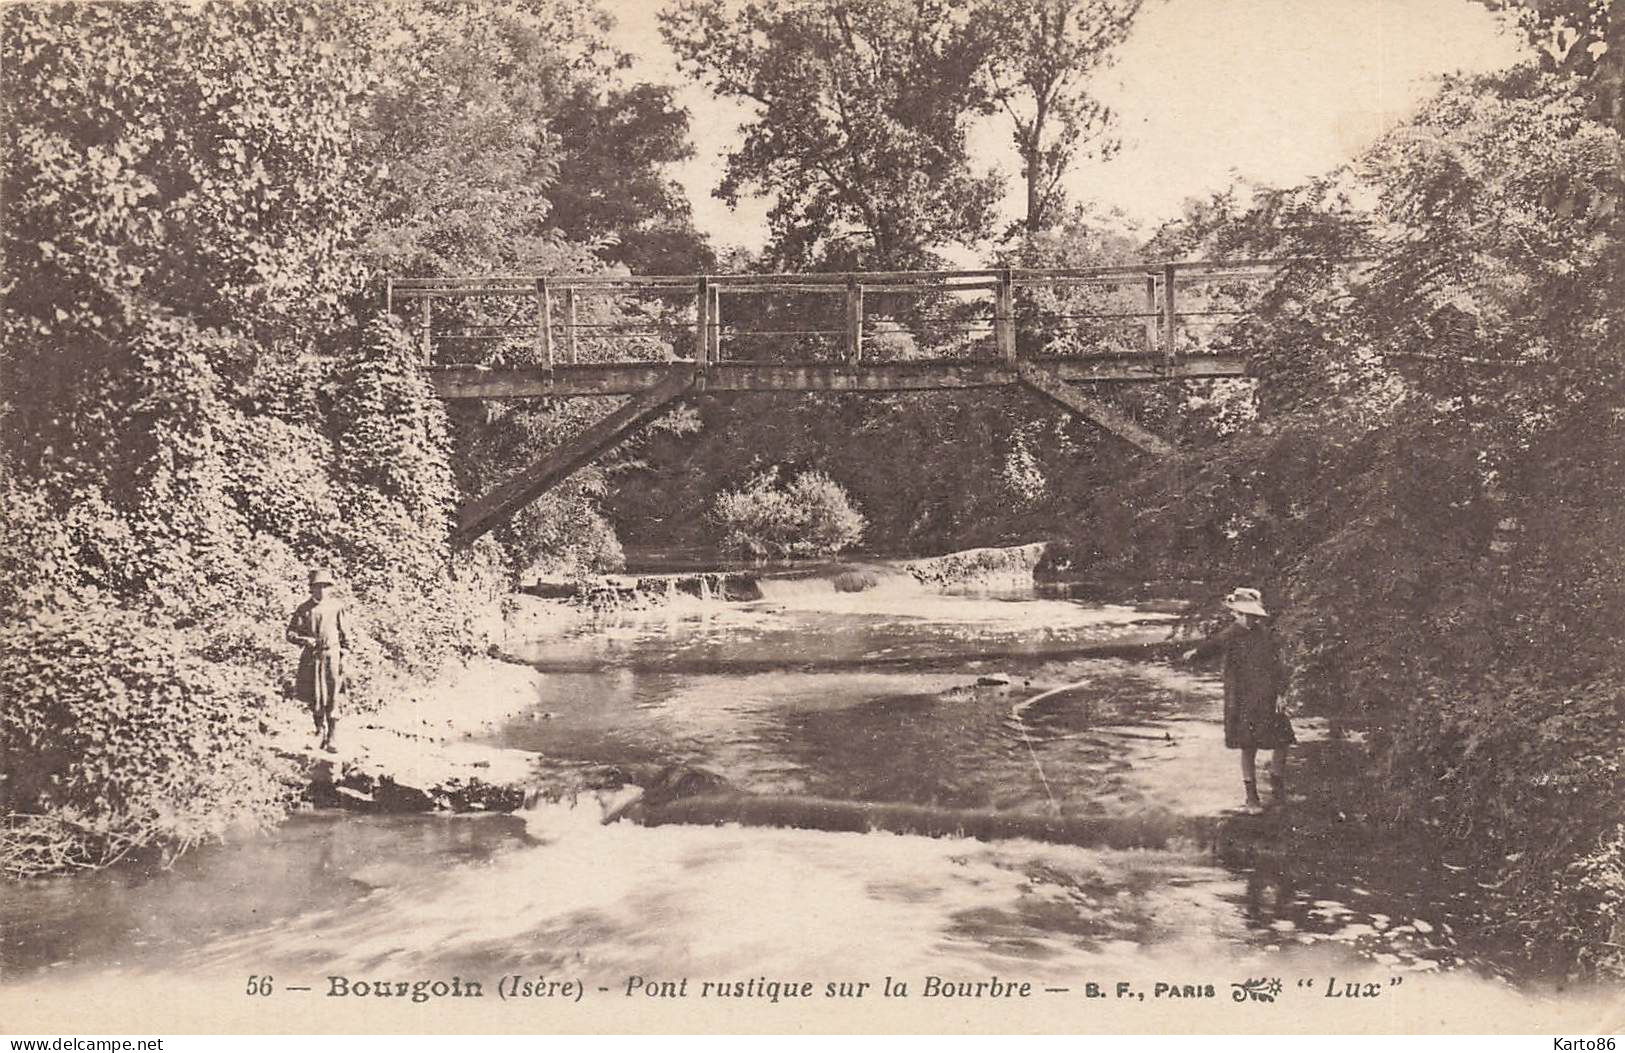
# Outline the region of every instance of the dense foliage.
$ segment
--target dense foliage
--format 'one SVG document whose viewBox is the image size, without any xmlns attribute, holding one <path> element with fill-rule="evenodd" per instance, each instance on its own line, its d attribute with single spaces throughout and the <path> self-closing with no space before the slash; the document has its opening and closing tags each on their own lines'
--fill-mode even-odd
<svg viewBox="0 0 1625 1053">
<path fill-rule="evenodd" d="M 1253 419 L 1231 437 L 1116 494 L 1119 511 L 1090 519 L 1079 538 L 1098 538 L 1114 519 L 1129 543 L 1092 555 L 1147 569 L 1181 555 L 1185 570 L 1270 584 L 1291 651 L 1296 704 L 1369 729 L 1390 819 L 1429 831 L 1441 849 L 1470 862 L 1509 899 L 1503 923 L 1550 961 L 1619 973 L 1625 861 L 1621 854 L 1625 602 L 1624 525 L 1616 496 L 1625 484 L 1621 272 L 1625 157 L 1618 132 L 1588 117 L 1584 91 L 1528 68 L 1497 78 L 1451 81 L 1411 124 L 1394 131 L 1344 176 L 1290 192 L 1261 192 L 1251 204 L 1221 197 L 1161 234 L 1165 247 L 1211 255 L 1371 258 L 1358 270 L 1310 263 L 1290 268 L 1225 340 L 1248 351 L 1258 378 Z"/>
<path fill-rule="evenodd" d="M 269 685 L 252 667 L 210 661 L 199 636 L 118 608 L 93 603 L 54 610 L 22 625 L 10 625 L 0 641 L 0 675 L 13 702 L 0 711 L 0 762 L 8 774 L 5 816 L 0 821 L 0 866 L 10 875 L 105 864 L 155 845 L 171 853 L 236 826 L 261 824 L 277 817 L 286 792 L 262 731 L 274 697 Z"/>
<path fill-rule="evenodd" d="M 640 243 L 646 252 L 697 253 L 684 202 L 658 181 L 658 166 L 681 155 L 686 118 L 662 91 L 619 87 L 604 14 L 588 0 L 527 0 L 488 6 L 424 0 L 372 5 L 257 0 L 253 3 L 8 5 L 1 14 L 5 268 L 0 449 L 0 632 L 7 705 L 0 721 L 0 811 L 7 815 L 2 864 L 14 874 L 99 863 L 150 847 L 169 851 L 281 813 L 287 764 L 267 749 L 297 657 L 282 636 L 310 565 L 331 566 L 346 584 L 354 639 L 346 664 L 357 706 L 381 705 L 401 684 L 483 649 L 516 568 L 542 558 L 602 565 L 619 558 L 613 535 L 593 505 L 603 477 L 587 473 L 495 544 L 455 553 L 446 542 L 455 503 L 593 413 L 516 410 L 451 419 L 421 371 L 422 350 L 382 313 L 373 276 L 384 270 L 439 274 L 504 268 L 589 271 Z M 607 211 L 568 235 L 553 222 L 551 194 L 582 199 L 623 181 L 644 196 L 665 190 L 660 230 Z M 664 138 L 624 160 L 579 135 L 566 147 L 558 131 L 631 116 Z M 594 186 L 561 187 L 566 171 Z"/>
</svg>

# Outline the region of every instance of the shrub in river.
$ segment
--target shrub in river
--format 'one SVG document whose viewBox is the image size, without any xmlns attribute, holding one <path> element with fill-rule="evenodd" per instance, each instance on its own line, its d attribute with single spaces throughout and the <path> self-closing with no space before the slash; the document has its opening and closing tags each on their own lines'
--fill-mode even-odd
<svg viewBox="0 0 1625 1053">
<path fill-rule="evenodd" d="M 281 816 L 287 791 L 279 763 L 266 744 L 261 721 L 273 697 L 270 683 L 255 669 L 203 659 L 197 635 L 156 617 L 121 609 L 74 604 L 5 625 L 0 632 L 0 682 L 6 683 L 7 705 L 0 712 L 0 869 L 13 876 L 101 865 L 145 849 L 172 853 L 236 827 L 266 825 Z"/>
<path fill-rule="evenodd" d="M 857 593 L 867 591 L 876 587 L 880 580 L 879 575 L 873 570 L 865 567 L 838 572 L 832 579 L 832 585 L 837 593 Z"/>
<path fill-rule="evenodd" d="M 723 550 L 747 554 L 758 559 L 831 556 L 858 543 L 867 524 L 864 516 L 853 507 L 844 489 L 826 474 L 816 471 L 803 472 L 787 483 L 782 483 L 776 467 L 751 479 L 743 488 L 717 495 L 710 515 L 723 530 Z"/>
</svg>

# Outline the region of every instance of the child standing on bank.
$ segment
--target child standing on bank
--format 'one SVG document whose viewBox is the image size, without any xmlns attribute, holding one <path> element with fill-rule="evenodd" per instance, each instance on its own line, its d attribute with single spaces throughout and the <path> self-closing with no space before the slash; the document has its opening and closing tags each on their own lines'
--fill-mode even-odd
<svg viewBox="0 0 1625 1053">
<path fill-rule="evenodd" d="M 1297 741 L 1289 719 L 1279 710 L 1279 697 L 1286 684 L 1278 647 L 1258 590 L 1244 587 L 1234 589 L 1223 601 L 1234 617 L 1234 623 L 1182 655 L 1187 662 L 1218 653 L 1223 653 L 1225 747 L 1240 750 L 1246 810 L 1255 814 L 1263 810 L 1256 784 L 1256 752 L 1261 749 L 1273 750 L 1269 772 L 1274 806 L 1285 804 L 1285 774 L 1288 748 Z"/>
</svg>

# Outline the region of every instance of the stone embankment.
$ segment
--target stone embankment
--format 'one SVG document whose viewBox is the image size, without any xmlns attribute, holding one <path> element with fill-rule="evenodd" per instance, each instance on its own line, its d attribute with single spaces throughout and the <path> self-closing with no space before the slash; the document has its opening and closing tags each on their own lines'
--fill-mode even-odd
<svg viewBox="0 0 1625 1053">
<path fill-rule="evenodd" d="M 1031 585 L 1035 569 L 1043 558 L 1048 542 L 1038 542 L 1019 546 L 971 549 L 940 556 L 903 561 L 899 566 L 923 585 L 941 588 L 968 587 L 996 587 L 1002 585 Z"/>
</svg>

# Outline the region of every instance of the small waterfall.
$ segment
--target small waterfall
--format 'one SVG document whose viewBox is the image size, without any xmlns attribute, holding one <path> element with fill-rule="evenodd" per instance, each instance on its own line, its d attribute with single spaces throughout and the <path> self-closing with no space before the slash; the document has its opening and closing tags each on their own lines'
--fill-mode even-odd
<svg viewBox="0 0 1625 1053">
<path fill-rule="evenodd" d="M 780 603 L 818 596 L 829 596 L 835 594 L 836 590 L 832 579 L 828 577 L 764 577 L 758 580 L 758 587 L 762 595 L 763 599 Z"/>
<path fill-rule="evenodd" d="M 692 572 L 644 575 L 631 580 L 631 590 L 646 601 L 669 604 L 688 598 L 703 602 L 724 601 L 742 601 L 758 599 L 755 575 L 738 572 Z"/>
</svg>

